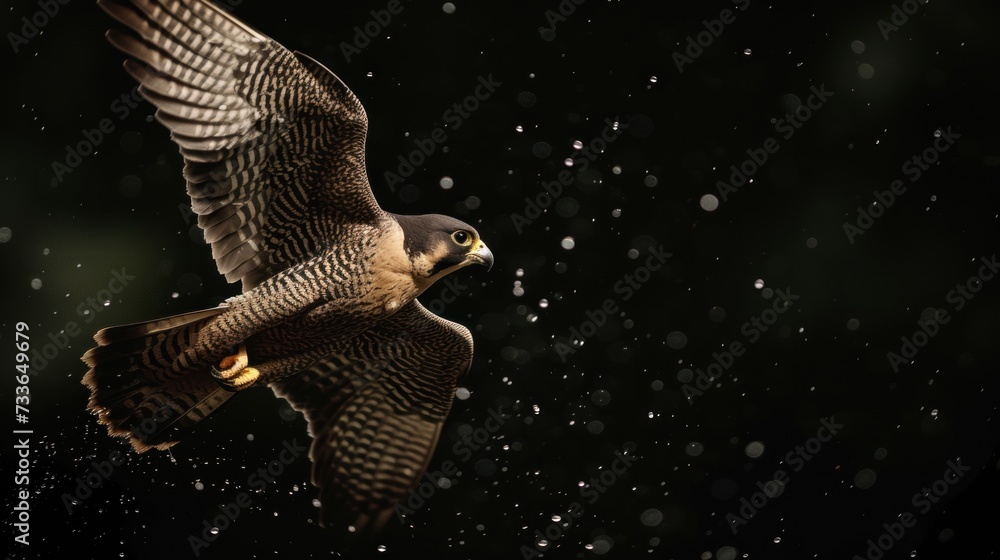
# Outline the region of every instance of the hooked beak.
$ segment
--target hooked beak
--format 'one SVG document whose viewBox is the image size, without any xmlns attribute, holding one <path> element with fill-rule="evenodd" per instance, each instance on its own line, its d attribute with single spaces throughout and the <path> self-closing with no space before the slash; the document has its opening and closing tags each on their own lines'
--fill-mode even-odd
<svg viewBox="0 0 1000 560">
<path fill-rule="evenodd" d="M 494 263 L 494 257 L 492 253 L 482 240 L 479 240 L 472 251 L 467 256 L 467 260 L 486 266 L 489 271 Z"/>
</svg>

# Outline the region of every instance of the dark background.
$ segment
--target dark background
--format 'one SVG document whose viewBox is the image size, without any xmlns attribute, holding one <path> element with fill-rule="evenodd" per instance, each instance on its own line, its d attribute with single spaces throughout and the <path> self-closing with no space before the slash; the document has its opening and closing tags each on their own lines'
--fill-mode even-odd
<svg viewBox="0 0 1000 560">
<path fill-rule="evenodd" d="M 994 557 L 998 468 L 996 418 L 1000 280 L 982 282 L 975 297 L 958 311 L 947 295 L 998 251 L 996 66 L 998 7 L 985 1 L 930 2 L 885 39 L 876 22 L 892 17 L 892 2 L 753 2 L 681 73 L 671 57 L 730 3 L 685 4 L 587 1 L 545 33 L 555 0 L 532 6 L 459 1 L 453 14 L 437 3 L 408 3 L 361 53 L 346 60 L 341 47 L 387 3 L 246 2 L 234 7 L 238 16 L 288 47 L 308 53 L 335 71 L 358 95 L 369 113 L 368 168 L 377 198 L 391 212 L 453 214 L 475 225 L 498 258 L 494 270 L 465 269 L 454 276 L 466 289 L 440 313 L 474 330 L 476 362 L 462 384 L 472 396 L 456 401 L 431 466 L 453 459 L 461 469 L 402 525 L 394 519 L 376 541 L 345 550 L 319 527 L 306 458 L 290 463 L 200 557 L 516 558 L 577 501 L 583 512 L 547 548 L 544 558 L 853 558 L 908 511 L 915 518 L 884 558 Z M 115 100 L 134 87 L 102 33 L 112 22 L 91 1 L 71 0 L 16 52 L 5 44 L 0 251 L 3 261 L 0 359 L 14 370 L 14 324 L 28 323 L 34 348 L 63 344 L 31 377 L 31 546 L 7 545 L 10 558 L 189 558 L 188 537 L 248 488 L 248 476 L 278 457 L 285 441 L 306 442 L 305 422 L 265 388 L 241 394 L 169 453 L 134 454 L 87 413 L 81 356 L 98 328 L 210 307 L 238 291 L 219 276 L 185 206 L 180 156 L 145 102 L 124 117 Z M 479 76 L 491 76 L 502 85 L 394 192 L 383 176 L 444 121 L 444 111 L 474 92 Z M 572 158 L 586 159 L 571 146 L 599 136 L 606 119 L 618 119 L 620 136 L 567 186 L 544 215 L 517 231 L 512 220 Z M 699 202 L 771 135 L 781 144 L 750 183 L 709 213 Z M 911 361 L 894 371 L 886 357 L 932 308 L 947 309 L 950 319 Z M 682 383 L 735 339 L 747 350 L 702 396 L 686 401 Z M 93 153 L 55 184 L 52 165 L 106 117 L 115 125 Z M 842 228 L 899 178 L 908 189 L 852 244 Z M 726 520 L 781 468 L 790 474 L 786 487 L 734 533 Z M 128 456 L 92 495 L 67 512 L 63 498 L 99 463 L 120 450 Z M 741 326 L 771 306 L 772 290 L 789 290 L 800 298 L 752 345 Z M 961 138 L 912 183 L 900 167 L 948 128 Z M 626 449 L 638 458 L 592 505 L 578 490 Z M 773 126 L 821 85 L 834 94 L 787 140 Z M 563 361 L 555 350 L 609 298 L 620 310 Z M 613 286 L 645 264 L 648 248 L 661 246 L 673 256 L 627 300 Z M 942 477 L 950 460 L 972 468 L 927 513 L 910 500 Z M 499 409 L 510 417 L 467 462 L 452 447 Z M 809 461 L 786 461 L 831 416 L 843 427 Z M 19 0 L 3 16 L 3 32 L 18 32 L 39 5 Z M 135 278 L 118 294 L 101 293 L 121 268 Z M 90 315 L 77 314 L 81 303 L 111 296 Z M 5 479 L 14 467 L 8 448 L 3 453 Z M 2 394 L 13 396 L 14 380 L 8 376 Z"/>
</svg>

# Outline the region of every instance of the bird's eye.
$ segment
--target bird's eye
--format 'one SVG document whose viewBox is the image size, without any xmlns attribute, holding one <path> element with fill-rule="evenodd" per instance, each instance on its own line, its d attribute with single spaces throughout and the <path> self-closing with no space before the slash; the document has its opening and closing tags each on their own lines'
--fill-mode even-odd
<svg viewBox="0 0 1000 560">
<path fill-rule="evenodd" d="M 452 233 L 452 238 L 457 244 L 462 246 L 466 246 L 470 244 L 472 240 L 471 235 L 465 231 L 459 230 Z"/>
</svg>

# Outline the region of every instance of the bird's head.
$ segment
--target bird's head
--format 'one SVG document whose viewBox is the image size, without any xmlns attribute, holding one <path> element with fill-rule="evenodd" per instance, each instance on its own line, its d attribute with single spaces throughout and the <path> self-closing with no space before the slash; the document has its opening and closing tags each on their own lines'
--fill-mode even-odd
<svg viewBox="0 0 1000 560">
<path fill-rule="evenodd" d="M 442 277 L 460 268 L 473 264 L 481 265 L 491 269 L 494 262 L 493 254 L 482 240 L 475 228 L 457 219 L 442 215 L 430 214 L 413 216 L 394 215 L 404 234 L 404 246 L 411 263 L 414 279 L 423 290 Z"/>
</svg>

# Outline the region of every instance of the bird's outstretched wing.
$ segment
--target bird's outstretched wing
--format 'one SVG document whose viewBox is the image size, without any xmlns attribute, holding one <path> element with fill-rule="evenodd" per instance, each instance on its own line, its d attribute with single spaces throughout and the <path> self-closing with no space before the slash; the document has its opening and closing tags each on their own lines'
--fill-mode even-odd
<svg viewBox="0 0 1000 560">
<path fill-rule="evenodd" d="M 445 418 L 451 406 L 458 378 L 469 369 L 474 349 L 470 330 L 434 315 L 415 300 L 380 325 L 352 340 L 351 347 L 340 355 L 328 357 L 292 377 L 271 383 L 272 390 L 305 415 L 312 438 L 313 484 L 320 488 L 323 524 L 349 536 L 371 535 L 379 530 L 394 514 L 394 507 L 404 501 L 426 469 L 434 451 Z"/>
<path fill-rule="evenodd" d="M 169 129 L 184 158 L 187 189 L 219 270 L 231 283 L 241 279 L 244 293 L 264 279 L 292 265 L 307 260 L 327 246 L 334 245 L 345 224 L 374 224 L 384 216 L 369 187 L 364 154 L 368 118 L 359 100 L 334 74 L 308 56 L 292 52 L 205 0 L 98 0 L 100 6 L 129 30 L 109 30 L 108 41 L 129 56 L 124 68 L 140 83 L 140 93 L 157 108 L 156 118 Z"/>
</svg>

